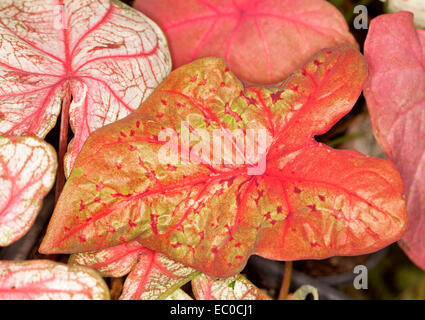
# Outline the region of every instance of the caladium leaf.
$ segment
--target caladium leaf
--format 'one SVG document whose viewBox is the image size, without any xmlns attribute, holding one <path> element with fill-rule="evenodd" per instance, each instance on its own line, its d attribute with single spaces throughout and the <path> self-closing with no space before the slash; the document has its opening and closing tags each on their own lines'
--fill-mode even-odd
<svg viewBox="0 0 425 320">
<path fill-rule="evenodd" d="M 215 279 L 204 274 L 201 274 L 191 281 L 192 289 L 196 299 L 199 300 L 270 300 L 270 297 L 259 289 L 243 276 L 239 274 L 225 279 Z"/>
<path fill-rule="evenodd" d="M 365 53 L 370 69 L 370 73 L 365 88 L 365 95 L 371 116 L 371 121 L 375 136 L 388 157 L 392 159 L 402 175 L 405 183 L 405 191 L 407 198 L 407 210 L 410 222 L 406 233 L 400 242 L 401 246 L 412 260 L 425 270 L 425 196 L 425 59 L 425 30 L 415 30 L 413 23 L 413 14 L 406 12 L 380 16 L 372 20 L 370 29 L 365 45 Z"/>
<path fill-rule="evenodd" d="M 103 276 L 112 277 L 120 277 L 125 275 L 131 271 L 125 282 L 121 299 L 143 300 L 162 299 L 171 299 L 176 300 L 186 299 L 184 291 L 178 292 L 180 286 L 189 281 L 198 273 L 194 270 L 175 262 L 160 254 L 146 248 L 141 245 L 136 241 L 130 242 L 98 251 L 80 253 L 71 255 L 69 263 L 87 267 L 98 270 Z"/>
<path fill-rule="evenodd" d="M 70 171 L 75 158 L 89 134 L 96 129 L 125 116 L 140 105 L 141 101 L 145 99 L 170 71 L 171 63 L 165 37 L 160 29 L 150 20 L 137 11 L 116 0 L 22 0 L 18 1 L 4 0 L 0 2 L 0 84 L 0 135 L 35 135 L 43 138 L 54 126 L 64 98 L 71 95 L 73 100 L 69 107 L 64 101 L 63 109 L 69 108 L 71 126 L 74 132 L 73 142 L 69 147 L 66 159 L 66 171 Z"/>
<path fill-rule="evenodd" d="M 225 1 L 219 0 L 135 0 L 134 6 L 159 24 L 168 38 L 174 66 L 178 67 L 200 57 L 224 57 L 233 72 L 246 84 L 272 84 L 282 81 L 320 49 L 333 46 L 339 43 L 356 43 L 348 28 L 344 18 L 337 9 L 325 0 L 296 0 L 286 1 L 264 0 L 251 0 Z"/>
<path fill-rule="evenodd" d="M 146 249 L 136 241 L 131 241 L 131 242 L 101 250 L 91 252 L 77 253 L 72 255 L 67 263 L 78 265 L 95 269 L 101 273 L 104 277 L 120 277 L 129 273 L 138 260 L 139 255 L 142 253 L 146 253 Z"/>
<path fill-rule="evenodd" d="M 123 290 L 120 300 L 163 300 L 170 296 L 183 285 L 193 279 L 199 273 L 193 269 L 176 262 L 157 252 L 147 249 L 139 256 L 139 260 L 125 281 Z"/>
<path fill-rule="evenodd" d="M 175 70 L 136 111 L 124 119 L 98 130 L 90 136 L 78 158 L 71 175 L 59 199 L 40 250 L 45 253 L 65 253 L 98 250 L 136 239 L 145 247 L 165 254 L 170 258 L 210 275 L 225 278 L 240 272 L 250 255 L 255 253 L 270 259 L 287 260 L 328 257 L 335 255 L 356 255 L 375 251 L 400 238 L 405 229 L 406 217 L 401 178 L 390 161 L 366 157 L 357 152 L 334 150 L 314 140 L 314 135 L 324 133 L 350 110 L 360 93 L 366 76 L 366 64 L 360 53 L 350 46 L 342 46 L 321 51 L 279 88 L 273 89 L 250 88 L 245 90 L 221 58 L 201 59 Z M 217 160 L 213 162 L 205 150 L 198 152 L 200 132 L 205 140 L 216 133 L 224 134 L 225 149 L 219 144 Z M 246 140 L 232 134 L 238 129 L 246 134 Z M 179 151 L 182 159 L 173 164 L 164 154 L 180 160 Z M 249 139 L 248 132 L 258 132 L 258 138 Z M 168 141 L 162 134 L 172 131 Z M 242 154 L 242 162 L 232 161 Z M 181 146 L 172 146 L 181 139 Z M 192 155 L 186 158 L 189 149 Z"/>
<path fill-rule="evenodd" d="M 38 138 L 28 137 L 12 137 L 8 138 L 0 136 L 0 246 L 6 246 L 17 240 L 27 233 L 41 208 L 43 199 L 54 183 L 57 165 L 56 154 L 53 148 L 48 144 Z"/>
<path fill-rule="evenodd" d="M 109 299 L 109 291 L 107 285 L 99 275 L 93 270 L 86 268 L 75 266 L 70 266 L 46 260 L 31 260 L 29 261 L 0 261 L 0 300 L 48 300 L 91 299 L 100 300 Z"/>
</svg>

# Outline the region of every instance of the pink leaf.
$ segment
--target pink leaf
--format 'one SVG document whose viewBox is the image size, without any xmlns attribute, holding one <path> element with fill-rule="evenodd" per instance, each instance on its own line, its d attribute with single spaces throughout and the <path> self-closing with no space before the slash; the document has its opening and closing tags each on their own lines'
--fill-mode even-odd
<svg viewBox="0 0 425 320">
<path fill-rule="evenodd" d="M 0 246 L 6 246 L 22 237 L 31 227 L 42 205 L 42 200 L 51 188 L 55 179 L 56 167 L 57 167 L 56 154 L 52 147 L 40 139 L 31 137 L 12 137 L 8 138 L 0 136 L 0 242 Z"/>
<path fill-rule="evenodd" d="M 184 284 L 189 281 L 198 274 L 195 270 L 167 258 L 166 256 L 146 248 L 139 258 L 138 262 L 126 279 L 124 285 L 123 292 L 120 298 L 122 300 L 160 300 L 165 299 L 171 295 Z"/>
<path fill-rule="evenodd" d="M 192 289 L 197 300 L 270 300 L 270 298 L 243 276 L 239 274 L 225 279 L 215 279 L 202 273 L 201 275 L 192 280 Z"/>
<path fill-rule="evenodd" d="M 75 158 L 89 134 L 98 128 L 125 116 L 138 107 L 143 101 L 171 70 L 170 59 L 165 38 L 160 29 L 151 21 L 135 10 L 116 0 L 66 0 L 62 1 L 50 0 L 43 1 L 22 0 L 20 1 L 0 1 L 0 135 L 36 135 L 43 138 L 54 126 L 61 108 L 63 98 L 68 94 L 72 95 L 72 105 L 63 105 L 62 108 L 69 108 L 71 125 L 74 132 L 73 142 L 69 147 L 65 161 L 66 171 L 70 172 Z"/>
<path fill-rule="evenodd" d="M 411 11 L 414 15 L 414 24 L 419 28 L 425 28 L 425 2 L 422 0 L 380 0 L 385 2 L 387 2 L 385 8 L 385 12 L 391 13 L 401 11 Z"/>
<path fill-rule="evenodd" d="M 125 275 L 130 272 L 133 267 L 136 263 L 140 254 L 146 252 L 146 249 L 136 241 L 131 241 L 131 242 L 108 248 L 103 250 L 90 252 L 79 253 L 71 255 L 68 263 L 87 267 L 98 270 L 104 277 L 120 277 Z"/>
<path fill-rule="evenodd" d="M 235 1 L 211 0 L 136 0 L 134 6 L 158 23 L 165 33 L 169 41 L 174 67 L 178 67 L 198 58 L 212 56 L 225 58 L 231 70 L 246 84 L 272 84 L 283 80 L 298 67 L 306 62 L 315 53 L 322 48 L 331 47 L 339 43 L 347 43 L 356 44 L 343 17 L 337 9 L 324 0 L 294 0 L 288 1 L 262 0 L 239 0 Z"/>
<path fill-rule="evenodd" d="M 365 94 L 370 113 L 375 136 L 385 152 L 392 159 L 404 178 L 409 219 L 408 230 L 400 242 L 401 246 L 412 260 L 425 270 L 425 138 L 425 30 L 415 30 L 413 23 L 413 14 L 406 12 L 400 12 L 394 14 L 382 15 L 372 21 L 365 45 L 365 55 L 369 65 L 369 76 L 365 88 Z"/>
<path fill-rule="evenodd" d="M 109 299 L 109 290 L 102 278 L 94 271 L 86 268 L 74 266 L 70 266 L 46 260 L 32 260 L 30 261 L 0 261 L 0 300 L 43 300 L 94 299 L 98 300 L 103 299 Z"/>
</svg>

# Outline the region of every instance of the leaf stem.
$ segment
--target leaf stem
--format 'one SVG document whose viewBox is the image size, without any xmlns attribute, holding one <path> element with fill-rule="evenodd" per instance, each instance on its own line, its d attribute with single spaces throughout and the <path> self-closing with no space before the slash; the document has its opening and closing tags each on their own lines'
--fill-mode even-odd
<svg viewBox="0 0 425 320">
<path fill-rule="evenodd" d="M 361 137 L 365 135 L 365 133 L 361 132 L 360 133 L 350 134 L 352 135 L 347 135 L 337 138 L 326 143 L 328 146 L 333 147 L 338 146 L 338 145 L 351 140 Z"/>
<path fill-rule="evenodd" d="M 290 287 L 291 280 L 292 274 L 292 269 L 293 265 L 292 261 L 287 261 L 285 262 L 283 280 L 281 286 L 280 292 L 279 293 L 278 300 L 287 300 L 288 295 Z"/>
<path fill-rule="evenodd" d="M 65 183 L 64 162 L 64 157 L 67 149 L 68 139 L 69 108 L 71 99 L 70 89 L 68 83 L 68 87 L 64 90 L 67 90 L 62 103 L 62 110 L 61 115 L 59 144 L 58 157 L 58 168 L 56 181 L 55 192 L 55 203 L 56 203 L 63 189 Z"/>
</svg>

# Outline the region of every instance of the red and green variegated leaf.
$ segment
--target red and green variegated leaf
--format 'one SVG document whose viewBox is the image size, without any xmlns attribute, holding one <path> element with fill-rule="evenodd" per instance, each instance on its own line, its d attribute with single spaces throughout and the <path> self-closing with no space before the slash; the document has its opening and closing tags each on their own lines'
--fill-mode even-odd
<svg viewBox="0 0 425 320">
<path fill-rule="evenodd" d="M 169 72 L 171 64 L 166 40 L 161 30 L 150 20 L 137 11 L 116 0 L 1 0 L 0 5 L 0 108 L 0 135 L 35 135 L 43 138 L 54 126 L 64 98 L 71 95 L 72 99 L 70 106 L 64 104 L 63 108 L 69 108 L 71 125 L 74 132 L 73 142 L 69 147 L 65 162 L 67 171 L 71 169 L 76 156 L 90 133 L 100 127 L 125 116 L 138 107 Z"/>
<path fill-rule="evenodd" d="M 351 150 L 335 150 L 322 144 L 318 144 L 293 152 L 290 159 L 280 158 L 268 170 L 268 176 L 262 179 L 262 184 L 268 188 L 258 188 L 271 196 L 275 207 L 280 206 L 287 211 L 283 220 L 276 210 L 266 216 L 266 223 L 257 237 L 256 251 L 266 258 L 282 260 L 320 258 L 327 256 L 350 255 L 376 251 L 401 237 L 406 228 L 406 220 L 405 203 L 402 197 L 403 186 L 401 178 L 390 161 L 368 157 Z M 258 202 L 262 204 L 262 199 Z"/>
<path fill-rule="evenodd" d="M 200 1 L 196 0 L 136 0 L 133 6 L 158 23 L 168 38 L 174 67 L 178 67 L 201 57 L 223 57 L 233 72 L 246 84 L 272 84 L 282 81 L 320 49 L 334 46 L 339 43 L 357 44 L 342 15 L 335 7 L 324 0 L 297 0 L 285 1 L 265 0 L 261 1 L 253 0 L 224 1 L 220 0 Z"/>
<path fill-rule="evenodd" d="M 102 300 L 109 299 L 109 290 L 106 284 L 96 271 L 90 269 L 77 266 L 71 266 L 46 260 L 33 260 L 29 261 L 0 261 L 0 300 L 50 300 L 89 299 Z"/>
<path fill-rule="evenodd" d="M 201 59 L 175 70 L 136 111 L 124 119 L 98 130 L 88 139 L 59 200 L 40 250 L 45 253 L 76 252 L 100 249 L 136 239 L 145 247 L 165 254 L 170 258 L 210 275 L 225 278 L 240 272 L 252 253 L 270 258 L 287 260 L 328 257 L 334 255 L 357 255 L 377 250 L 400 238 L 405 229 L 406 217 L 401 178 L 390 161 L 370 158 L 353 151 L 337 151 L 315 141 L 314 135 L 323 133 L 348 112 L 360 94 L 366 74 L 365 61 L 359 52 L 350 46 L 341 45 L 332 49 L 323 50 L 277 89 L 250 88 L 245 90 L 221 58 Z M 170 154 L 179 156 L 179 149 L 168 148 L 173 140 L 158 138 L 167 128 L 175 132 L 175 137 L 192 136 L 188 145 L 180 145 L 182 160 L 188 150 L 195 151 L 201 142 L 195 137 L 200 127 L 207 136 L 213 136 L 214 132 L 227 132 L 224 141 L 230 146 L 218 153 L 218 161 L 208 161 L 207 152 L 192 152 L 191 161 L 179 161 L 173 165 L 162 158 L 164 149 Z M 250 130 L 265 131 L 262 141 L 267 148 L 257 158 L 249 151 L 261 147 L 231 135 L 237 128 L 246 133 Z M 243 162 L 231 161 L 241 154 Z"/>
<path fill-rule="evenodd" d="M 409 218 L 408 228 L 400 243 L 405 252 L 418 266 L 425 269 L 425 174 L 425 30 L 415 30 L 412 13 L 406 12 L 379 16 L 373 20 L 365 44 L 365 53 L 370 72 L 365 88 L 365 95 L 371 118 L 372 127 L 376 138 L 388 157 L 393 160 L 397 168 L 401 172 L 405 185 L 405 193 L 407 197 L 407 210 Z"/>
<path fill-rule="evenodd" d="M 194 278 L 191 283 L 193 292 L 197 300 L 270 300 L 270 297 L 259 289 L 243 276 L 239 274 L 225 279 L 216 279 L 204 274 L 201 274 Z"/>
<path fill-rule="evenodd" d="M 38 138 L 28 137 L 10 137 L 8 138 L 0 136 L 0 242 L 0 246 L 6 246 L 17 240 L 27 233 L 41 208 L 43 199 L 54 183 L 57 165 L 56 154 L 53 148 L 48 144 Z"/>
<path fill-rule="evenodd" d="M 299 288 L 292 294 L 289 295 L 288 299 L 291 300 L 306 300 L 309 295 L 312 295 L 314 301 L 315 300 L 319 300 L 319 294 L 317 288 L 314 287 L 310 285 L 304 285 Z"/>
<path fill-rule="evenodd" d="M 164 300 L 193 300 L 188 294 L 181 289 L 178 289 L 175 291 Z"/>
<path fill-rule="evenodd" d="M 78 253 L 72 255 L 67 263 L 74 265 L 78 265 L 95 269 L 101 273 L 104 277 L 120 277 L 128 274 L 136 263 L 140 254 L 145 251 L 144 247 L 136 241 L 131 241 L 131 242 L 97 251 Z"/>
<path fill-rule="evenodd" d="M 139 260 L 125 281 L 122 294 L 120 297 L 121 300 L 163 300 L 170 296 L 183 285 L 188 282 L 199 273 L 191 268 L 174 261 L 168 258 L 165 255 L 146 249 L 139 257 Z"/>
</svg>

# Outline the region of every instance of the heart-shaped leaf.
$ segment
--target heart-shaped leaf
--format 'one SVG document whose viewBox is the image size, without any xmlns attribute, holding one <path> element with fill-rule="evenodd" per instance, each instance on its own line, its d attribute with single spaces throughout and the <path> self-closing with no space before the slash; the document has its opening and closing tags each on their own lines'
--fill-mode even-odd
<svg viewBox="0 0 425 320">
<path fill-rule="evenodd" d="M 145 247 L 165 254 L 172 259 L 213 276 L 226 278 L 239 272 L 253 253 L 272 259 L 287 260 L 363 254 L 377 250 L 400 238 L 405 229 L 406 217 L 401 178 L 390 161 L 366 157 L 357 152 L 334 150 L 314 140 L 314 135 L 324 133 L 350 110 L 360 93 L 366 76 L 366 64 L 360 53 L 350 46 L 341 45 L 331 50 L 323 50 L 278 89 L 249 88 L 245 90 L 221 58 L 201 59 L 175 70 L 135 112 L 123 119 L 92 134 L 85 144 L 58 202 L 40 250 L 45 253 L 67 253 L 97 250 L 137 239 Z M 219 144 L 211 159 L 209 151 L 210 137 Z"/>
<path fill-rule="evenodd" d="M 125 280 L 123 291 L 120 300 L 161 300 L 166 299 L 170 296 L 183 285 L 193 279 L 199 273 L 193 269 L 176 262 L 157 252 L 152 251 L 148 249 L 144 249 L 140 256 L 138 262 Z"/>
<path fill-rule="evenodd" d="M 201 274 L 191 281 L 193 292 L 197 300 L 270 300 L 270 298 L 243 276 L 239 274 L 225 279 L 215 279 L 204 274 Z"/>
<path fill-rule="evenodd" d="M 282 81 L 320 49 L 330 47 L 340 43 L 356 43 L 349 31 L 344 18 L 336 8 L 324 0 L 298 0 L 284 1 L 266 0 L 260 1 L 254 0 L 223 1 L 219 0 L 135 0 L 134 6 L 159 24 L 168 38 L 174 66 L 178 67 L 201 57 L 224 57 L 233 72 L 246 84 L 271 84 Z"/>
<path fill-rule="evenodd" d="M 96 129 L 125 116 L 138 107 L 170 71 L 171 63 L 165 37 L 159 28 L 151 21 L 140 13 L 116 0 L 37 0 L 22 0 L 18 1 L 2 0 L 0 6 L 0 135 L 35 135 L 42 138 L 54 127 L 61 108 L 69 109 L 71 126 L 74 132 L 73 142 L 69 147 L 65 163 L 66 171 L 69 172 L 78 153 L 89 134 Z M 68 100 L 66 96 L 72 96 L 71 105 Z"/>
<path fill-rule="evenodd" d="M 129 273 L 138 260 L 139 255 L 142 253 L 146 253 L 146 249 L 136 241 L 133 241 L 98 251 L 79 253 L 71 255 L 68 263 L 78 265 L 95 269 L 101 273 L 104 277 L 120 277 Z"/>
<path fill-rule="evenodd" d="M 388 157 L 392 159 L 402 175 L 405 183 L 405 193 L 407 197 L 407 211 L 409 215 L 409 225 L 400 245 L 414 262 L 425 269 L 425 153 L 425 30 L 415 30 L 413 23 L 413 14 L 406 12 L 394 13 L 396 14 L 383 15 L 373 20 L 365 44 L 365 53 L 369 66 L 370 73 L 365 88 L 365 95 L 370 113 L 375 136 Z"/>
<path fill-rule="evenodd" d="M 27 233 L 34 221 L 42 205 L 42 200 L 51 188 L 54 183 L 57 165 L 56 154 L 52 147 L 40 139 L 31 137 L 12 137 L 8 138 L 0 136 L 0 246 L 6 246 L 17 240 Z"/>
<path fill-rule="evenodd" d="M 33 260 L 29 261 L 0 261 L 0 300 L 45 300 L 94 299 L 98 300 L 109 299 L 109 290 L 102 278 L 94 271 L 86 268 L 74 266 L 70 266 L 46 260 Z"/>
</svg>

